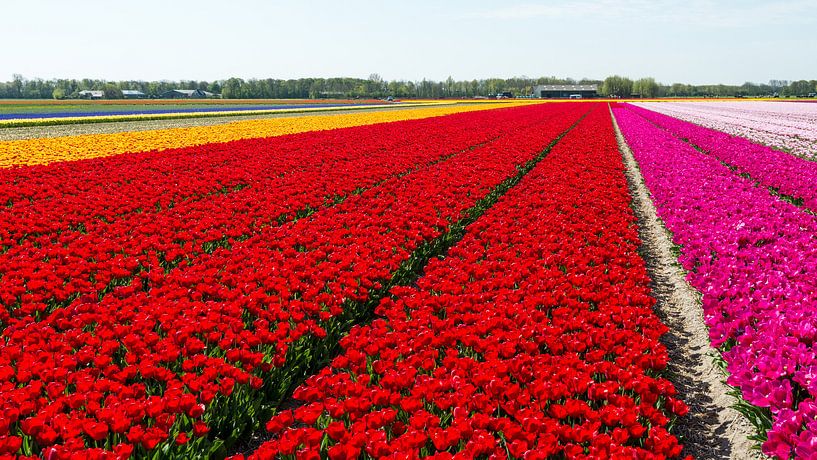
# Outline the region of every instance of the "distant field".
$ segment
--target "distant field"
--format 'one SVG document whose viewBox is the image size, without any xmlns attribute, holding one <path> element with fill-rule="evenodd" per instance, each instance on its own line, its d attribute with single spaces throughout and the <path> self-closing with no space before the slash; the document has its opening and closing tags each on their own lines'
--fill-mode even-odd
<svg viewBox="0 0 817 460">
<path fill-rule="evenodd" d="M 129 100 L 7 100 L 0 100 L 0 126 L 7 135 L 6 128 L 30 128 L 63 125 L 72 125 L 131 122 L 169 121 L 184 119 L 205 119 L 230 118 L 238 116 L 264 116 L 300 113 L 336 112 L 378 110 L 386 108 L 407 108 L 421 106 L 469 105 L 491 103 L 520 103 L 565 102 L 558 99 L 514 99 L 502 101 L 483 99 L 412 99 L 400 100 L 393 103 L 375 99 L 155 99 Z M 588 99 L 581 102 L 621 102 L 621 99 Z M 4 140 L 19 138 L 18 133 L 0 137 Z M 653 101 L 645 99 L 638 99 L 642 102 Z M 671 99 L 677 101 L 695 99 Z"/>
<path fill-rule="evenodd" d="M 180 106 L 203 105 L 215 106 L 232 105 L 243 105 L 252 104 L 259 105 L 308 104 L 380 103 L 384 102 L 377 99 L 135 99 L 99 100 L 77 99 L 56 100 L 52 99 L 0 99 L 0 112 L 6 106 L 20 106 L 24 107 L 43 106 L 67 107 L 74 106 L 125 106 L 142 105 L 159 106 L 176 105 Z"/>
<path fill-rule="evenodd" d="M 231 101 L 213 100 L 148 100 L 120 101 L 43 101 L 39 100 L 13 101 L 5 100 L 0 102 L 0 119 L 22 119 L 75 117 L 183 113 L 238 111 L 253 111 L 298 108 L 314 108 L 354 106 L 379 104 L 384 102 L 375 100 L 247 100 Z"/>
<path fill-rule="evenodd" d="M 264 99 L 256 100 L 195 100 L 166 100 L 98 101 L 76 100 L 64 101 L 42 100 L 0 100 L 0 128 L 23 127 L 110 122 L 162 120 L 209 117 L 227 117 L 239 115 L 259 115 L 279 113 L 360 110 L 383 107 L 391 107 L 397 104 L 372 99 L 340 100 L 336 99 L 320 100 L 299 99 L 285 100 Z M 415 106 L 421 104 L 402 104 L 406 106 Z"/>
</svg>

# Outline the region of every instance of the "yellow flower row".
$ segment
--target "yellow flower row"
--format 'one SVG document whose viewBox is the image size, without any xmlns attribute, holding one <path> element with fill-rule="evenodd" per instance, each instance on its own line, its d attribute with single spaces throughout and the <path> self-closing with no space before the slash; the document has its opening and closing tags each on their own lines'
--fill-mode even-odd
<svg viewBox="0 0 817 460">
<path fill-rule="evenodd" d="M 94 134 L 48 138 L 41 138 L 0 142 L 0 167 L 9 167 L 15 165 L 30 165 L 110 156 L 128 152 L 162 150 L 252 138 L 271 137 L 309 131 L 332 129 L 445 115 L 456 113 L 506 107 L 514 105 L 507 103 L 460 105 L 377 111 L 248 120 L 232 122 L 218 125 L 106 134 Z"/>
</svg>

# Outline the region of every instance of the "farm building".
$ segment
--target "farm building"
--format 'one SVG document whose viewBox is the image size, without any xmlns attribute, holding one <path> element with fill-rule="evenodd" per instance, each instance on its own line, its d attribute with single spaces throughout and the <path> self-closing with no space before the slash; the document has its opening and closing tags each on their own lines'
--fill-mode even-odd
<svg viewBox="0 0 817 460">
<path fill-rule="evenodd" d="M 132 99 L 145 98 L 146 94 L 140 91 L 136 90 L 122 90 L 122 94 L 124 98 L 128 99 Z"/>
<path fill-rule="evenodd" d="M 594 84 L 589 85 L 539 85 L 534 87 L 534 97 L 543 98 L 594 98 L 598 96 L 598 85 Z"/>
<path fill-rule="evenodd" d="M 205 91 L 199 89 L 191 90 L 177 89 L 167 91 L 161 94 L 161 98 L 206 98 L 219 97 L 216 94 Z"/>
<path fill-rule="evenodd" d="M 79 97 L 85 99 L 102 99 L 104 96 L 104 92 L 101 90 L 83 90 L 78 93 Z"/>
</svg>

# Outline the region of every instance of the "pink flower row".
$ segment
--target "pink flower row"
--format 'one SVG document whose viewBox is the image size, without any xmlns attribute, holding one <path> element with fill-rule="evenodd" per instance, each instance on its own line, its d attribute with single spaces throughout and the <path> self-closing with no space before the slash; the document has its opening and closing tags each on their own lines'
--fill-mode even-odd
<svg viewBox="0 0 817 460">
<path fill-rule="evenodd" d="M 731 102 L 637 103 L 642 107 L 731 134 L 747 138 L 755 142 L 783 149 L 796 155 L 811 159 L 817 159 L 817 104 L 802 104 L 782 102 L 773 102 L 747 101 L 745 102 Z"/>
<path fill-rule="evenodd" d="M 817 454 L 817 426 L 813 422 L 816 412 L 814 398 L 817 393 L 817 358 L 813 349 L 817 334 L 817 226 L 817 219 L 794 206 L 778 199 L 719 163 L 717 159 L 702 153 L 628 109 L 617 106 L 614 113 L 632 150 L 661 217 L 681 250 L 680 262 L 689 273 L 688 281 L 702 293 L 705 318 L 713 345 L 727 349 L 723 355 L 728 364 L 728 383 L 740 389 L 746 401 L 757 406 L 771 408 L 774 424 L 763 447 L 765 453 L 786 459 L 793 454 L 800 458 L 815 458 Z"/>
</svg>

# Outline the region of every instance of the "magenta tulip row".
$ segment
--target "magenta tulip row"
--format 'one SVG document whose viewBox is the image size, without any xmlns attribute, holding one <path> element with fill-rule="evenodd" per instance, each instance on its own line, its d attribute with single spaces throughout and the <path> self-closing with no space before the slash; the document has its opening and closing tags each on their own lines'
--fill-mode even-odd
<svg viewBox="0 0 817 460">
<path fill-rule="evenodd" d="M 678 137 L 688 141 L 698 148 L 735 169 L 738 173 L 747 174 L 764 186 L 773 188 L 780 193 L 802 201 L 803 205 L 812 210 L 817 210 L 817 162 L 809 161 L 720 131 L 699 126 L 673 117 L 632 105 L 627 107 Z"/>
<path fill-rule="evenodd" d="M 714 157 L 697 152 L 693 147 L 626 108 L 616 107 L 614 113 L 639 166 L 661 217 L 672 234 L 674 243 L 681 247 L 680 261 L 688 273 L 688 281 L 703 294 L 703 309 L 713 345 L 723 349 L 729 375 L 728 383 L 740 389 L 745 400 L 754 406 L 770 408 L 773 418 L 773 426 L 763 447 L 765 453 L 786 459 L 793 455 L 799 458 L 815 458 L 817 454 L 817 360 L 812 346 L 817 336 L 817 219 L 791 204 L 776 198 L 723 165 Z"/>
</svg>

